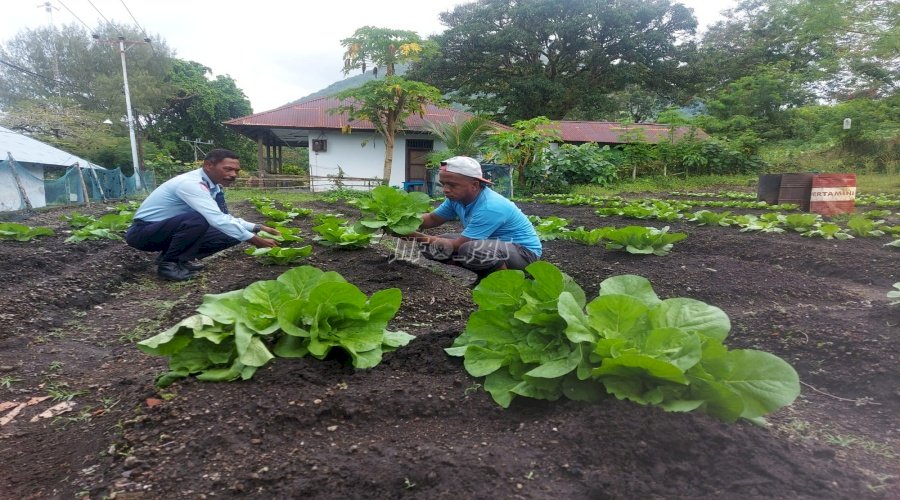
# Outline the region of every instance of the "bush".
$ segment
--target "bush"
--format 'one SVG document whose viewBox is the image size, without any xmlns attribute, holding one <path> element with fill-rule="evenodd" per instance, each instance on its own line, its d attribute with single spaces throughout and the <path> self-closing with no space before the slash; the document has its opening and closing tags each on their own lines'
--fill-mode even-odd
<svg viewBox="0 0 900 500">
<path fill-rule="evenodd" d="M 587 143 L 577 146 L 565 143 L 547 159 L 548 167 L 569 184 L 596 184 L 602 186 L 607 186 L 613 183 L 617 178 L 617 167 L 609 158 L 611 149 L 607 146 L 600 147 L 593 143 Z"/>
</svg>

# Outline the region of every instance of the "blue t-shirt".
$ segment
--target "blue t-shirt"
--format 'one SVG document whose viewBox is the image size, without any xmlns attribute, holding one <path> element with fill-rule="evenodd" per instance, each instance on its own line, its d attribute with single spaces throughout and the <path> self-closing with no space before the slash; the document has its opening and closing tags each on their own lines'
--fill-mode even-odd
<svg viewBox="0 0 900 500">
<path fill-rule="evenodd" d="M 542 253 L 541 243 L 533 226 L 521 210 L 512 202 L 489 188 L 485 187 L 475 200 L 468 205 L 446 199 L 443 203 L 434 210 L 433 214 L 445 220 L 459 220 L 464 228 L 462 236 L 475 240 L 496 239 L 521 245 L 540 257 Z"/>
</svg>

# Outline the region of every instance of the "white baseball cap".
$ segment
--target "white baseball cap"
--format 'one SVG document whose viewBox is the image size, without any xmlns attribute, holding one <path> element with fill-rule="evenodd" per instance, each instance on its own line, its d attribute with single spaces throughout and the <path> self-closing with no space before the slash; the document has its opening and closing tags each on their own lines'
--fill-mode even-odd
<svg viewBox="0 0 900 500">
<path fill-rule="evenodd" d="M 492 182 L 484 178 L 481 166 L 479 162 L 472 158 L 464 156 L 455 156 L 442 161 L 440 170 L 474 178 L 492 186 Z"/>
</svg>

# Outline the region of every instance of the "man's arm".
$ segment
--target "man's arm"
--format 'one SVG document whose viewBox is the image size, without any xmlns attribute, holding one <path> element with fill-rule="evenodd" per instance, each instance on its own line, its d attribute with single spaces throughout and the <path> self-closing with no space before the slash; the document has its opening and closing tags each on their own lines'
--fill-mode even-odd
<svg viewBox="0 0 900 500">
<path fill-rule="evenodd" d="M 423 216 L 423 221 L 418 230 L 424 230 L 439 226 L 445 223 L 447 219 L 442 218 L 433 213 L 428 213 Z"/>
<path fill-rule="evenodd" d="M 413 240 L 417 242 L 427 244 L 437 248 L 452 246 L 452 251 L 456 252 L 460 246 L 472 239 L 465 237 L 461 237 L 454 239 L 441 238 L 437 236 L 429 235 L 416 231 L 405 236 L 404 238 Z M 428 213 L 423 216 L 423 221 L 419 228 L 419 231 L 439 226 L 445 223 L 447 219 L 442 218 L 433 213 Z"/>
</svg>

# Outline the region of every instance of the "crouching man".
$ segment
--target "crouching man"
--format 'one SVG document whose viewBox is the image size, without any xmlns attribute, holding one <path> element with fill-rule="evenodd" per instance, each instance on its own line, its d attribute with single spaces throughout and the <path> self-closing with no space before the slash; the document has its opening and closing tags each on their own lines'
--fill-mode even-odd
<svg viewBox="0 0 900 500">
<path fill-rule="evenodd" d="M 270 227 L 248 222 L 229 214 L 224 198 L 224 188 L 234 181 L 241 169 L 237 153 L 224 149 L 214 149 L 207 154 L 201 168 L 177 176 L 163 183 L 146 198 L 135 213 L 132 225 L 127 231 L 125 239 L 128 245 L 139 250 L 150 252 L 161 252 L 157 258 L 159 276 L 167 280 L 182 281 L 194 277 L 203 266 L 198 260 L 245 241 L 257 247 L 277 247 L 277 241 L 260 237 L 256 233 L 262 230 L 274 234 L 280 234 Z"/>
<path fill-rule="evenodd" d="M 463 267 L 476 273 L 477 278 L 473 286 L 494 271 L 505 269 L 522 269 L 540 258 L 542 251 L 541 243 L 532 224 L 515 204 L 489 187 L 493 184 L 484 178 L 480 163 L 472 158 L 457 155 L 440 163 L 439 180 L 446 200 L 432 212 L 424 216 L 419 231 L 440 226 L 448 221 L 459 220 L 463 228 L 462 233 L 447 233 L 436 236 L 415 232 L 406 237 L 421 244 L 423 248 L 422 255 L 429 259 Z"/>
</svg>

